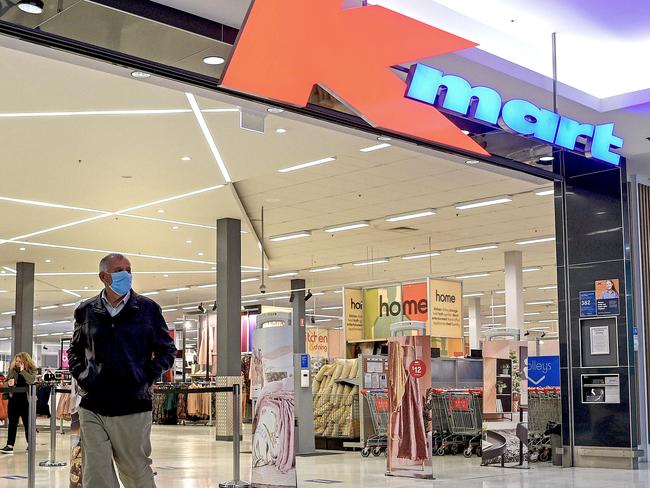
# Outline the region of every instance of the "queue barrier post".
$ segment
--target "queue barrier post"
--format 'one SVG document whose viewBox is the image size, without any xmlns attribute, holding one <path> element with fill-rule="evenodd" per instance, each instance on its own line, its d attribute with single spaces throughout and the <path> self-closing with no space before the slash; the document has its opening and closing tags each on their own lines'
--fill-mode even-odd
<svg viewBox="0 0 650 488">
<path fill-rule="evenodd" d="M 66 466 L 67 463 L 63 462 L 56 462 L 56 439 L 57 433 L 56 416 L 57 408 L 56 389 L 56 385 L 52 384 L 51 389 L 50 412 L 50 452 L 49 459 L 38 464 L 43 467 L 61 467 Z"/>
<path fill-rule="evenodd" d="M 225 482 L 219 484 L 219 488 L 246 488 L 250 487 L 250 484 L 240 479 L 240 455 L 241 433 L 241 384 L 235 384 L 232 389 L 233 395 L 233 480 Z"/>
<path fill-rule="evenodd" d="M 28 424 L 28 480 L 27 488 L 35 488 L 36 466 L 36 412 L 37 394 L 36 396 L 37 387 L 34 383 L 28 386 L 29 407 Z"/>
</svg>

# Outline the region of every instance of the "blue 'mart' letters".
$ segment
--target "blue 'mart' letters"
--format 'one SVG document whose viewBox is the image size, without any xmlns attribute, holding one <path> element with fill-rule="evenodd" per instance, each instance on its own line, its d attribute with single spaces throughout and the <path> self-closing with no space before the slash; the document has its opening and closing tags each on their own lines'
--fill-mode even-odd
<svg viewBox="0 0 650 488">
<path fill-rule="evenodd" d="M 540 108 L 528 101 L 517 99 L 510 100 L 504 104 L 498 92 L 491 88 L 480 86 L 472 87 L 468 81 L 458 76 L 445 74 L 441 71 L 423 64 L 416 64 L 411 67 L 407 81 L 406 97 L 432 105 L 493 125 L 498 125 L 506 130 L 535 138 L 550 144 L 570 150 L 576 150 L 576 142 L 580 136 L 587 141 L 585 145 L 585 155 L 615 165 L 620 164 L 620 155 L 610 150 L 623 148 L 623 140 L 613 134 L 614 123 L 595 125 L 579 122 L 545 109 Z"/>
</svg>

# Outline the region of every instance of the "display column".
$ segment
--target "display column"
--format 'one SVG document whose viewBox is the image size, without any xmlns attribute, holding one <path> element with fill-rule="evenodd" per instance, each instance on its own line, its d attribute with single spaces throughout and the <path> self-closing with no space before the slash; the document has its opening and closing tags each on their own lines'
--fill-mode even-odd
<svg viewBox="0 0 650 488">
<path fill-rule="evenodd" d="M 468 299 L 469 311 L 469 327 L 470 349 L 473 350 L 481 350 L 481 343 L 480 339 L 481 335 L 481 329 L 482 321 L 480 297 L 472 297 Z"/>
<path fill-rule="evenodd" d="M 12 331 L 13 337 L 12 346 L 13 348 L 12 353 L 26 352 L 33 356 L 33 321 L 34 299 L 34 277 L 35 267 L 34 263 L 20 262 L 16 266 L 16 283 L 15 306 L 15 314 Z"/>
<path fill-rule="evenodd" d="M 306 352 L 306 317 L 305 288 L 306 284 L 304 279 L 291 279 L 291 291 L 293 298 L 292 306 L 293 344 L 294 353 L 298 354 Z"/>
<path fill-rule="evenodd" d="M 509 251 L 504 254 L 505 268 L 505 287 L 506 317 L 506 328 L 519 330 L 522 338 L 521 330 L 523 325 L 524 319 L 523 284 L 523 259 L 521 251 Z"/>
<path fill-rule="evenodd" d="M 241 383 L 241 278 L 241 221 L 236 219 L 226 218 L 217 220 L 217 335 L 216 339 L 217 347 L 217 380 L 218 386 L 231 386 L 236 383 Z M 232 439 L 232 400 L 230 395 L 217 395 L 215 418 L 216 422 L 216 437 L 219 441 Z"/>
<path fill-rule="evenodd" d="M 562 403 L 563 462 L 565 466 L 615 468 L 637 468 L 641 453 L 638 449 L 637 382 L 634 361 L 633 305 L 631 282 L 627 184 L 624 159 L 619 167 L 565 152 L 555 163 L 555 172 L 563 174 L 564 182 L 555 182 L 558 285 Z"/>
</svg>

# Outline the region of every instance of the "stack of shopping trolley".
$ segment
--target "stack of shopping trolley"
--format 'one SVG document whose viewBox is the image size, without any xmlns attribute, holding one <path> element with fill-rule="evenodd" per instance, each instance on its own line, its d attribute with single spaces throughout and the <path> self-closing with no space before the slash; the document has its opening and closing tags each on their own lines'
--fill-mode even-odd
<svg viewBox="0 0 650 488">
<path fill-rule="evenodd" d="M 431 398 L 432 416 L 433 452 L 440 456 L 451 453 L 455 455 L 462 452 L 464 456 L 469 458 L 474 454 L 481 457 L 482 405 L 482 390 L 472 390 L 468 389 L 464 390 L 454 389 L 447 390 L 439 389 L 433 389 Z"/>
<path fill-rule="evenodd" d="M 549 422 L 560 423 L 561 415 L 560 388 L 528 388 L 528 423 L 529 451 L 530 461 L 534 462 L 538 460 L 545 462 L 551 460 L 551 446 L 550 437 L 547 433 L 547 426 Z"/>
</svg>

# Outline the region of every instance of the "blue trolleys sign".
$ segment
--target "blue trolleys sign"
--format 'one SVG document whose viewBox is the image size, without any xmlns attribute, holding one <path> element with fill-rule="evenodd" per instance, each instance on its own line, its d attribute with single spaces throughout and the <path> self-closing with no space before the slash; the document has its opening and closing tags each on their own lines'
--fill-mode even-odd
<svg viewBox="0 0 650 488">
<path fill-rule="evenodd" d="M 560 360 L 559 356 L 537 356 L 537 357 L 528 357 L 528 388 L 551 387 L 560 387 Z"/>
</svg>

